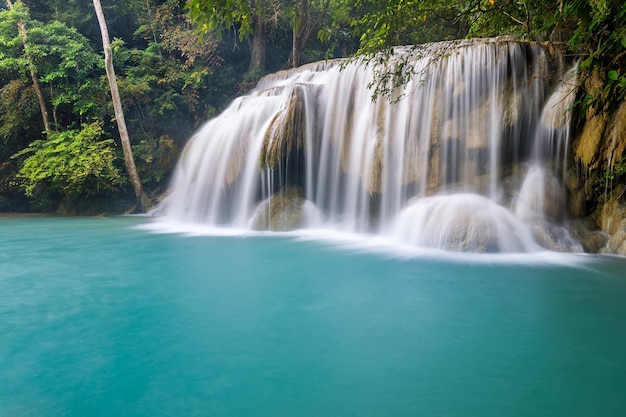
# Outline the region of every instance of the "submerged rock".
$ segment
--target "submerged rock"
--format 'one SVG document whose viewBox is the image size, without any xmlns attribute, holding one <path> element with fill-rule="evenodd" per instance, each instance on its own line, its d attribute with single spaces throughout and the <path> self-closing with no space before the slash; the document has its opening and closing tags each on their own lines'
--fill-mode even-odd
<svg viewBox="0 0 626 417">
<path fill-rule="evenodd" d="M 568 229 L 573 234 L 583 247 L 585 252 L 595 253 L 599 252 L 606 247 L 609 238 L 608 234 L 598 230 L 596 224 L 589 219 L 576 219 L 568 223 Z"/>
<path fill-rule="evenodd" d="M 585 251 L 583 246 L 569 231 L 566 227 L 543 221 L 530 224 L 530 229 L 536 241 L 543 247 L 553 251 L 562 252 L 574 252 L 579 253 Z"/>
<path fill-rule="evenodd" d="M 603 253 L 615 254 L 622 255 L 626 255 L 626 218 L 620 224 L 616 232 L 611 235 L 605 247 L 600 251 Z"/>
<path fill-rule="evenodd" d="M 576 248 L 569 238 L 581 236 L 585 250 L 596 251 L 609 241 L 606 251 L 621 251 L 624 244 L 624 197 L 598 199 L 598 178 L 623 178 L 620 166 L 626 150 L 626 103 L 611 114 L 595 109 L 587 114 L 587 124 L 571 121 L 574 71 L 565 74 L 567 59 L 557 59 L 540 44 L 505 40 L 485 40 L 436 44 L 417 49 L 421 55 L 409 62 L 416 71 L 413 78 L 391 96 L 402 100 L 372 100 L 370 86 L 377 69 L 359 62 L 346 63 L 340 71 L 336 64 L 311 66 L 266 77 L 250 95 L 237 101 L 219 117 L 209 123 L 188 146 L 180 162 L 167 215 L 215 224 L 251 225 L 258 230 L 291 230 L 307 226 L 320 206 L 329 222 L 347 232 L 372 231 L 375 224 L 385 231 L 401 216 L 405 222 L 396 231 L 401 242 L 453 250 L 519 252 L 536 250 L 538 244 L 561 251 Z M 584 217 L 593 212 L 601 234 L 589 229 L 565 233 L 569 216 Z M 250 210 L 258 201 L 258 195 L 274 195 L 259 204 L 250 224 Z M 542 169 L 527 177 L 528 166 L 538 166 Z M 444 193 L 464 192 L 463 196 L 440 196 Z M 608 196 L 617 185 L 616 181 L 608 186 Z M 311 194 L 311 201 L 306 201 L 302 189 Z M 576 138 L 572 141 L 571 129 L 578 129 Z M 596 86 L 583 85 L 591 93 Z"/>
<path fill-rule="evenodd" d="M 320 216 L 319 212 L 314 205 L 305 199 L 301 189 L 296 186 L 287 186 L 259 204 L 251 222 L 251 227 L 255 230 L 289 231 L 319 223 Z"/>
<path fill-rule="evenodd" d="M 559 223 L 563 220 L 566 213 L 566 193 L 565 188 L 555 176 L 538 166 L 534 166 L 529 169 L 518 195 L 515 207 L 515 212 L 517 216 L 524 221 L 529 222 L 534 222 L 546 220 Z"/>
<path fill-rule="evenodd" d="M 485 197 L 473 194 L 456 194 L 430 197 L 419 199 L 400 213 L 392 234 L 400 241 L 407 244 L 454 251 L 485 253 L 510 252 L 529 252 L 539 249 L 528 229 L 508 210 Z"/>
<path fill-rule="evenodd" d="M 607 201 L 602 206 L 598 213 L 598 217 L 597 221 L 603 231 L 610 234 L 616 233 L 626 219 L 626 203 L 622 198 L 626 191 L 626 185 L 621 184 L 607 197 Z"/>
</svg>

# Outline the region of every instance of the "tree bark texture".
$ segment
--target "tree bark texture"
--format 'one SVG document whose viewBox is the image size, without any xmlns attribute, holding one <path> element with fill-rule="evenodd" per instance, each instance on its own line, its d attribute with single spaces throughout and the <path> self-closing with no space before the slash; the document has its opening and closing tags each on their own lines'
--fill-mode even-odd
<svg viewBox="0 0 626 417">
<path fill-rule="evenodd" d="M 127 170 L 139 204 L 142 211 L 146 211 L 150 205 L 150 201 L 143 188 L 136 168 L 126 124 L 112 60 L 112 52 L 109 38 L 108 29 L 100 0 L 93 0 L 94 5 L 101 32 L 105 58 L 105 69 L 111 92 L 115 116 L 118 127 L 124 155 Z"/>
<path fill-rule="evenodd" d="M 248 73 L 252 75 L 258 75 L 265 70 L 266 42 L 266 24 L 260 16 L 254 16 L 252 45 L 251 52 L 251 58 L 248 70 Z"/>
<path fill-rule="evenodd" d="M 292 25 L 292 49 L 287 63 L 287 67 L 295 68 L 300 65 L 301 53 L 309 39 L 312 35 L 318 19 L 315 19 L 313 15 L 313 11 L 309 0 L 298 0 L 297 7 L 297 16 Z M 328 0 L 324 4 L 321 16 L 325 16 L 328 6 Z"/>
</svg>

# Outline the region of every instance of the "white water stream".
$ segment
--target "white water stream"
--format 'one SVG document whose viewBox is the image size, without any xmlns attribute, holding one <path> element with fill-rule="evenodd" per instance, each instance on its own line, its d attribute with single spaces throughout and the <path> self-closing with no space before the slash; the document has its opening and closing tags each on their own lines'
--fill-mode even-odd
<svg viewBox="0 0 626 417">
<path fill-rule="evenodd" d="M 211 226 L 279 230 L 298 228 L 323 228 L 345 232 L 381 234 L 401 243 L 460 251 L 495 252 L 526 252 L 540 250 L 542 245 L 552 249 L 578 251 L 581 247 L 562 226 L 565 216 L 553 216 L 554 208 L 565 212 L 567 195 L 562 184 L 567 163 L 570 132 L 568 108 L 572 105 L 575 73 L 560 63 L 539 44 L 490 39 L 428 45 L 424 50 L 448 52 L 413 58 L 416 75 L 405 87 L 406 96 L 396 101 L 373 99 L 368 87 L 373 78 L 373 67 L 357 62 L 342 66 L 337 62 L 319 63 L 265 77 L 251 94 L 237 99 L 219 116 L 207 122 L 188 143 L 176 170 L 170 195 L 160 210 L 170 220 Z"/>
</svg>

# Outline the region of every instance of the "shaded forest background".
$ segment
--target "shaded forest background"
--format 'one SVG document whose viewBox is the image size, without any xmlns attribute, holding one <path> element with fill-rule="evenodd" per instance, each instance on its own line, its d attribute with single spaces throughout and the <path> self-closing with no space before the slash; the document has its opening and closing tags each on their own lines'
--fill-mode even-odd
<svg viewBox="0 0 626 417">
<path fill-rule="evenodd" d="M 563 42 L 567 50 L 581 60 L 581 79 L 595 79 L 594 88 L 580 93 L 577 112 L 612 111 L 626 98 L 626 5 L 620 0 L 452 0 L 391 0 L 387 2 L 364 0 L 102 0 L 111 40 L 114 64 L 136 164 L 145 189 L 154 201 L 166 190 L 171 171 L 187 139 L 205 121 L 218 113 L 235 97 L 251 89 L 258 78 L 267 73 L 323 59 L 360 55 L 384 62 L 394 45 L 418 44 L 440 40 L 505 35 L 531 40 Z M 126 170 L 104 68 L 102 41 L 93 5 L 83 0 L 0 0 L 0 212 L 59 211 L 87 214 L 131 211 L 137 205 Z M 392 70 L 380 85 L 401 84 L 404 79 Z M 626 161 L 618 161 L 612 172 L 617 177 L 626 175 Z M 373 94 L 386 92 L 373 89 Z"/>
</svg>

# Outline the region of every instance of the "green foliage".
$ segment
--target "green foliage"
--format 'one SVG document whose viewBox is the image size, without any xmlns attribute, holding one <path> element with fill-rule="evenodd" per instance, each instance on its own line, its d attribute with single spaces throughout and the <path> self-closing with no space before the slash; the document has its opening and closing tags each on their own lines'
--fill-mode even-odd
<svg viewBox="0 0 626 417">
<path fill-rule="evenodd" d="M 24 189 L 27 195 L 32 196 L 38 193 L 42 189 L 48 188 L 62 192 L 72 205 L 78 197 L 99 194 L 112 190 L 121 183 L 121 177 L 118 169 L 115 164 L 114 140 L 110 139 L 102 139 L 104 132 L 100 123 L 96 122 L 82 126 L 81 130 L 70 130 L 63 132 L 50 132 L 48 140 L 37 140 L 28 147 L 17 153 L 12 158 L 26 157 L 21 168 L 18 173 L 17 180 Z"/>
<path fill-rule="evenodd" d="M 19 78 L 7 82 L 0 90 L 0 138 L 4 148 L 8 148 L 8 143 L 12 138 L 30 134 L 38 134 L 38 131 L 28 131 L 31 126 L 37 126 L 39 114 L 38 112 L 37 99 L 33 90 L 23 79 Z M 0 161 L 5 154 L 0 149 Z"/>
<path fill-rule="evenodd" d="M 391 0 L 384 2 L 372 0 L 356 0 L 351 6 L 337 0 L 335 19 L 318 36 L 331 41 L 334 32 L 348 24 L 360 41 L 357 54 L 374 66 L 377 78 L 373 84 L 374 96 L 382 95 L 389 96 L 413 77 L 413 69 L 408 61 L 400 59 L 394 63 L 389 62 L 394 55 L 393 48 L 398 45 L 413 45 L 440 40 L 487 36 L 512 35 L 532 40 L 544 40 L 551 36 L 569 39 L 570 49 L 581 56 L 581 69 L 588 78 L 594 71 L 602 75 L 603 86 L 591 92 L 580 101 L 588 107 L 611 106 L 626 98 L 626 4 L 621 0 L 455 0 Z"/>
<path fill-rule="evenodd" d="M 120 0 L 106 9 L 113 44 L 114 62 L 139 171 L 153 190 L 165 182 L 180 146 L 203 121 L 219 112 L 233 97 L 251 85 L 262 72 L 248 72 L 250 42 L 240 42 L 254 33 L 254 19 L 261 19 L 267 30 L 267 69 L 281 69 L 292 49 L 293 33 L 300 34 L 301 62 L 357 52 L 376 67 L 377 80 L 371 87 L 374 94 L 398 99 L 399 87 L 417 75 L 409 58 L 389 63 L 395 46 L 479 36 L 513 35 L 527 39 L 546 40 L 554 33 L 569 41 L 570 50 L 580 57 L 581 74 L 595 79 L 581 101 L 583 110 L 592 107 L 600 112 L 626 99 L 626 6 L 619 0 L 374 0 Z M 56 153 L 65 155 L 67 165 L 73 143 L 91 120 L 105 120 L 103 137 L 115 137 L 114 119 L 100 53 L 101 41 L 90 2 L 79 0 L 27 0 L 14 2 L 15 8 L 0 7 L 0 199 L 24 161 L 39 154 L 41 167 L 57 172 L 31 183 L 31 190 L 47 208 L 61 192 L 72 192 L 76 200 L 98 188 L 93 175 L 82 184 L 83 194 L 77 194 L 63 181 L 65 168 Z M 36 73 L 56 130 L 47 142 L 36 140 L 42 138 L 41 118 L 29 71 Z M 89 153 L 102 148 L 103 155 L 120 153 L 109 140 L 92 139 L 90 143 L 107 143 L 80 148 Z M 27 51 L 17 27 L 21 21 L 29 32 Z M 111 178 L 100 182 L 101 192 L 120 184 Z M 321 40 L 305 42 L 310 31 Z M 446 57 L 446 48 L 439 49 L 436 57 Z M 422 54 L 420 47 L 412 49 L 412 54 Z M 625 176 L 619 169 L 611 175 Z M 49 162 L 42 155 L 55 156 Z M 18 180 L 27 185 L 25 176 Z"/>
<path fill-rule="evenodd" d="M 12 9 L 0 11 L 0 76 L 14 75 L 26 77 L 29 69 L 31 68 L 31 63 L 25 54 L 23 41 L 18 31 L 18 23 L 30 21 L 28 10 L 21 2 L 17 2 Z M 29 49 L 30 53 L 36 54 L 37 47 Z"/>
<path fill-rule="evenodd" d="M 359 39 L 360 45 L 355 55 L 372 65 L 376 77 L 370 85 L 373 99 L 382 96 L 392 100 L 398 100 L 403 95 L 396 93 L 415 76 L 416 70 L 413 66 L 413 57 L 426 55 L 433 56 L 435 61 L 448 53 L 446 48 L 426 51 L 419 45 L 436 41 L 464 38 L 471 32 L 475 35 L 498 31 L 505 25 L 510 28 L 511 18 L 502 19 L 502 23 L 488 18 L 497 16 L 492 3 L 487 0 L 456 1 L 452 2 L 444 0 L 392 0 L 382 3 L 372 0 L 357 0 L 353 10 L 357 11 L 350 24 Z M 410 45 L 411 53 L 398 57 L 393 50 L 399 45 Z"/>
<path fill-rule="evenodd" d="M 605 170 L 602 173 L 596 180 L 595 190 L 599 193 L 603 192 L 605 190 L 613 187 L 613 183 L 622 180 L 626 179 L 626 155 L 617 161 Z"/>
<path fill-rule="evenodd" d="M 604 92 L 609 96 L 612 92 L 616 96 L 617 100 L 623 100 L 626 96 L 626 75 L 621 75 L 619 70 L 609 70 L 607 73 L 607 80 L 606 84 L 604 88 Z"/>
<path fill-rule="evenodd" d="M 12 9 L 0 6 L 0 196 L 9 196 L 3 201 L 18 201 L 11 196 L 28 191 L 41 204 L 37 207 L 55 207 L 54 201 L 64 192 L 73 199 L 82 199 L 85 195 L 110 190 L 113 183 L 117 194 L 127 192 L 125 187 L 103 174 L 96 181 L 89 175 L 81 187 L 77 172 L 71 175 L 65 172 L 71 157 L 81 149 L 92 155 L 102 147 L 104 163 L 110 152 L 118 162 L 121 153 L 108 138 L 103 144 L 80 148 L 80 143 L 72 144 L 75 138 L 87 134 L 81 125 L 94 120 L 105 120 L 101 127 L 109 139 L 117 136 L 101 54 L 94 52 L 102 46 L 93 8 L 79 0 L 25 0 L 26 5 L 16 0 Z M 207 117 L 216 114 L 238 91 L 237 81 L 244 71 L 240 69 L 242 52 L 223 48 L 213 35 L 198 36 L 184 8 L 185 0 L 123 0 L 107 10 L 115 64 L 128 127 L 135 151 L 138 168 L 150 190 L 162 186 L 173 166 L 180 146 Z M 40 110 L 30 74 L 32 70 L 38 79 L 55 133 L 44 143 Z M 17 23 L 23 23 L 27 33 L 28 46 L 26 50 Z M 43 169 L 35 175 L 34 157 L 39 157 Z M 56 156 L 49 161 L 44 160 L 43 155 Z M 221 55 L 230 57 L 227 64 Z M 23 191 L 13 184 L 24 185 Z M 83 194 L 74 191 L 83 187 Z M 25 158 L 30 162 L 22 167 Z"/>
<path fill-rule="evenodd" d="M 245 0 L 189 0 L 185 6 L 189 13 L 189 16 L 198 26 L 200 33 L 214 33 L 221 40 L 222 32 L 227 29 L 237 26 L 238 35 L 240 40 L 242 40 L 253 33 L 254 18 L 259 17 L 264 18 L 269 5 L 266 1 L 262 0 L 249 1 Z"/>
<path fill-rule="evenodd" d="M 328 5 L 326 9 L 326 16 L 322 21 L 317 34 L 319 40 L 328 45 L 325 56 L 328 58 L 334 57 L 334 51 L 338 50 L 339 54 L 345 56 L 347 52 L 353 53 L 358 43 L 354 35 L 353 23 L 357 20 L 359 15 L 355 5 L 351 2 L 347 2 L 343 0 L 328 0 Z"/>
<path fill-rule="evenodd" d="M 174 140 L 168 136 L 164 135 L 156 140 L 142 140 L 133 147 L 138 170 L 144 184 L 150 184 L 156 187 L 160 183 L 165 179 L 174 166 L 178 155 L 178 149 Z"/>
<path fill-rule="evenodd" d="M 30 18 L 29 10 L 20 2 L 16 2 L 12 9 L 0 12 L 0 76 L 12 79 L 28 79 L 27 70 L 33 71 L 38 77 L 39 81 L 47 95 L 57 120 L 63 119 L 65 123 L 75 120 L 75 116 L 84 116 L 95 112 L 95 104 L 85 99 L 85 85 L 89 83 L 94 74 L 103 72 L 102 59 L 92 49 L 87 38 L 59 21 L 44 23 Z M 18 31 L 18 23 L 23 24 L 27 32 L 26 46 Z"/>
<path fill-rule="evenodd" d="M 114 39 L 112 43 L 115 66 L 121 69 L 118 81 L 125 108 L 135 111 L 130 117 L 130 121 L 137 120 L 140 124 L 139 136 L 147 139 L 158 138 L 164 133 L 168 133 L 180 140 L 179 135 L 190 134 L 189 130 L 203 121 L 208 108 L 216 105 L 223 105 L 219 97 L 210 95 L 209 91 L 215 88 L 215 79 L 222 75 L 221 70 L 223 60 L 218 53 L 218 44 L 213 36 L 205 36 L 200 40 L 183 9 L 183 0 L 170 0 L 150 11 L 138 20 L 143 23 L 135 33 L 142 35 L 149 46 L 142 48 L 129 48 L 124 40 Z M 193 125 L 181 133 L 179 126 L 169 128 L 170 125 L 191 118 Z M 151 16 L 156 22 L 148 20 Z"/>
<path fill-rule="evenodd" d="M 286 66 L 291 67 L 301 65 L 302 54 L 311 38 L 323 27 L 329 29 L 321 32 L 321 38 L 334 41 L 333 30 L 323 22 L 331 17 L 330 13 L 345 9 L 343 0 L 188 0 L 185 7 L 189 17 L 195 23 L 198 33 L 202 35 L 213 34 L 219 40 L 231 30 L 237 33 L 240 42 L 250 36 L 254 39 L 251 46 L 251 71 L 265 66 L 265 43 L 267 38 L 273 36 L 274 46 L 280 48 L 281 38 L 287 37 L 292 41 L 291 50 Z M 324 56 L 321 52 L 316 54 L 309 50 L 305 56 Z"/>
<path fill-rule="evenodd" d="M 572 21 L 578 24 L 570 40 L 570 48 L 584 57 L 579 66 L 587 79 L 597 73 L 603 85 L 587 93 L 581 100 L 583 112 L 589 108 L 606 109 L 615 105 L 626 98 L 626 3 L 619 0 L 574 0 L 568 3 L 562 14 L 557 17 L 562 22 Z"/>
</svg>

